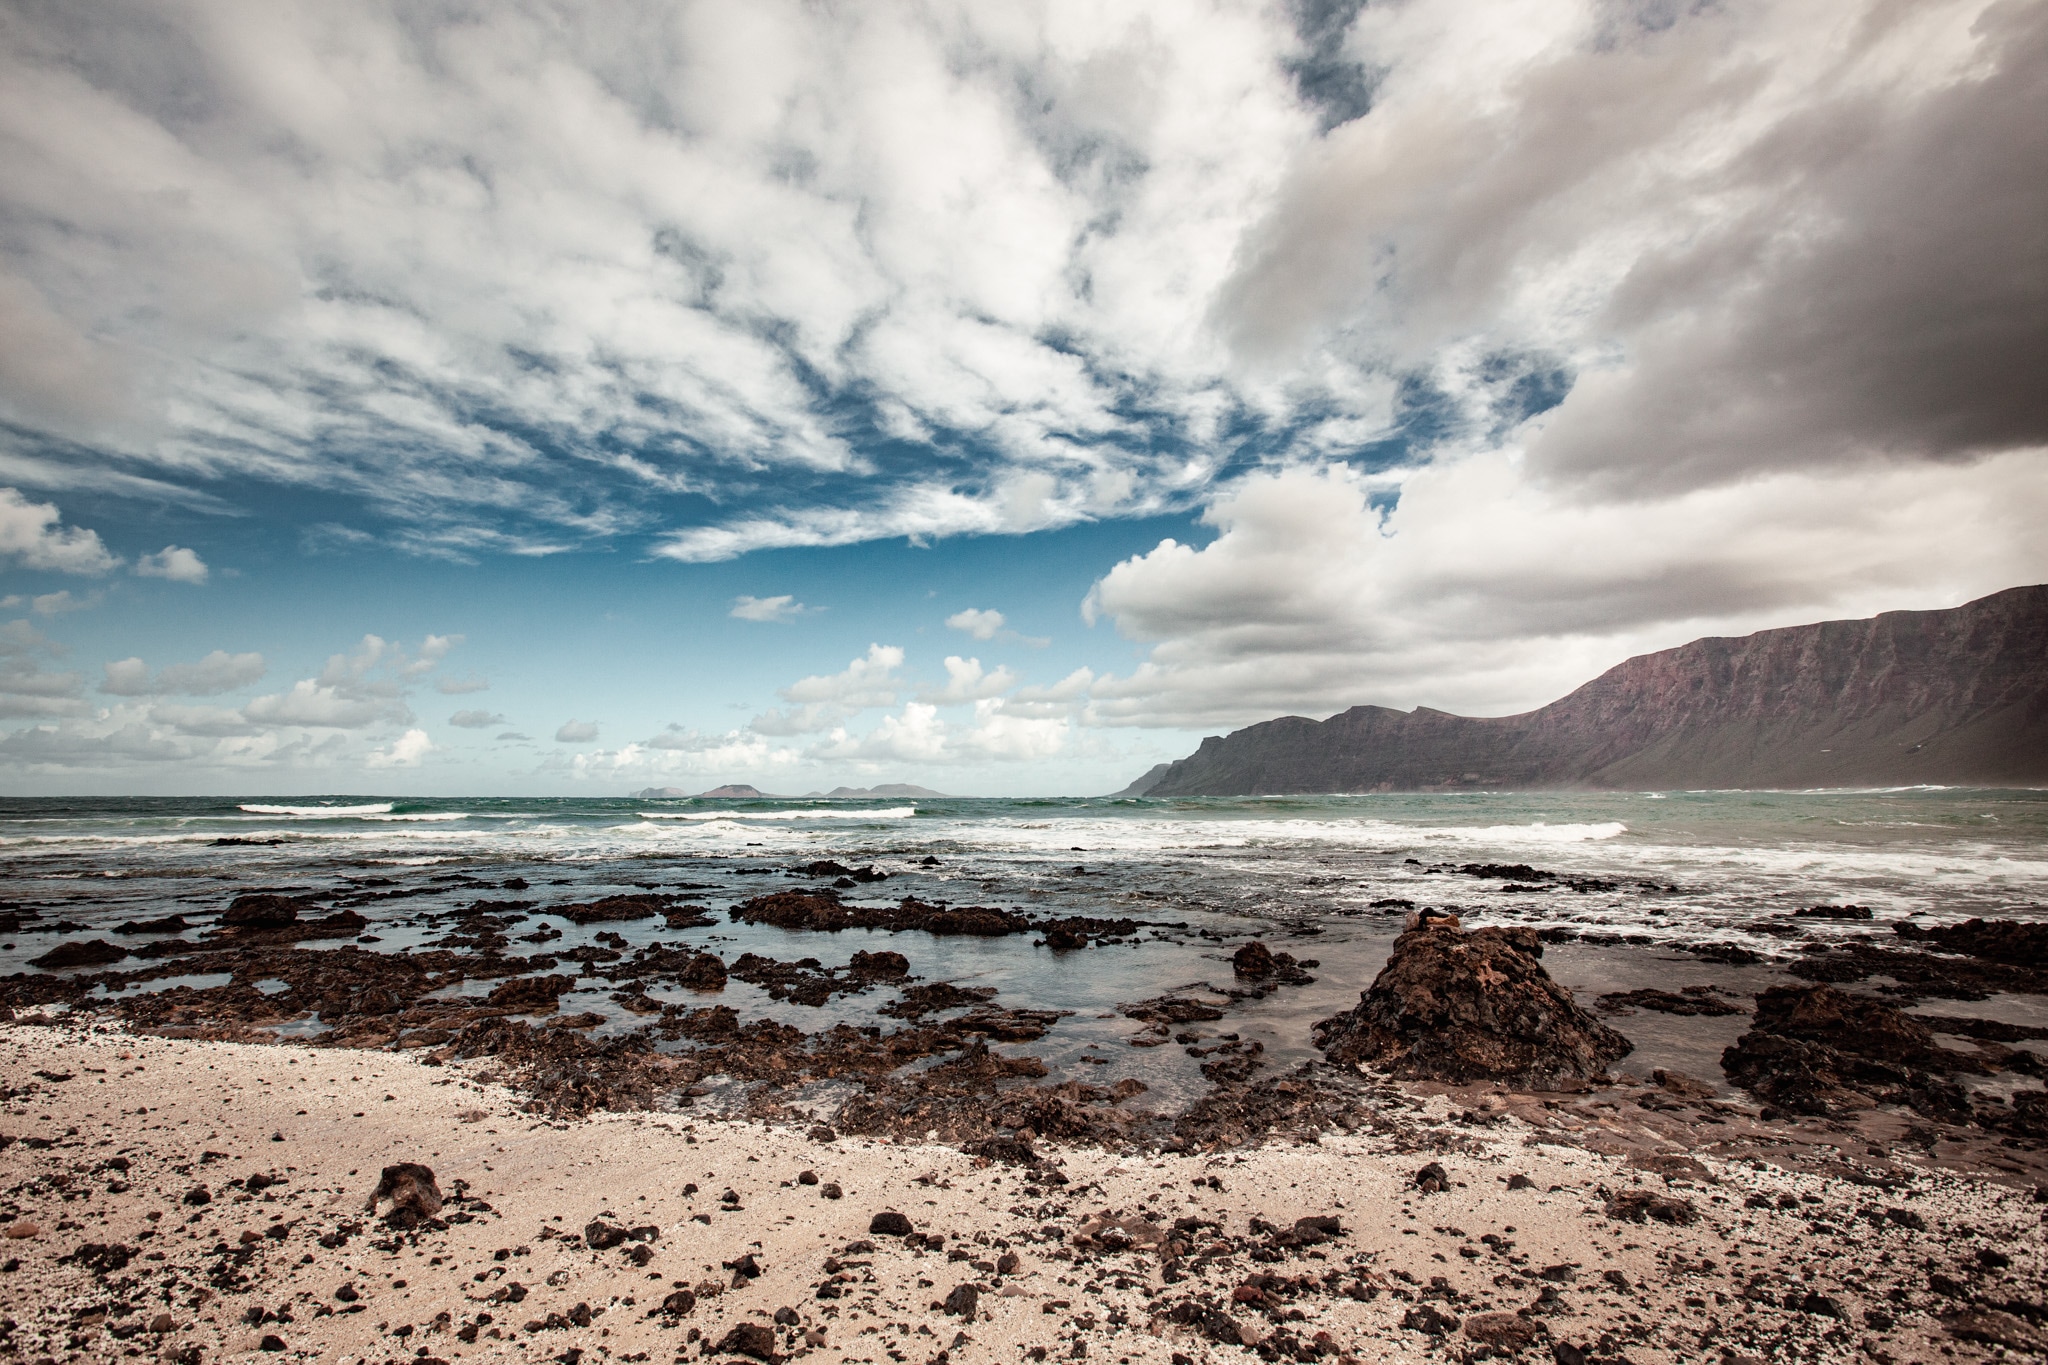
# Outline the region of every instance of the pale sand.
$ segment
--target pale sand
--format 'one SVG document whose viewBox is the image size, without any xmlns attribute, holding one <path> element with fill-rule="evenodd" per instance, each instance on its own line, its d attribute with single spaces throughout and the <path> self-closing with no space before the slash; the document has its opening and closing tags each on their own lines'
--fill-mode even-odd
<svg viewBox="0 0 2048 1365">
<path fill-rule="evenodd" d="M 1926 1310 L 1957 1306 L 1928 1295 L 1926 1256 L 1950 1267 L 1995 1244 L 2013 1257 L 2009 1271 L 1971 1271 L 1979 1291 L 2004 1283 L 2039 1301 L 2043 1214 L 2028 1191 L 1927 1171 L 1893 1193 L 1749 1162 L 1709 1163 L 1720 1183 L 1671 1186 L 1610 1156 L 1533 1142 L 1533 1130 L 1511 1118 L 1478 1133 L 1434 1129 L 1453 1188 L 1423 1196 L 1411 1179 L 1433 1153 L 1412 1149 L 1446 1102 L 1428 1099 L 1408 1134 L 1338 1137 L 1205 1159 L 1057 1149 L 1068 1184 L 1023 1204 L 1021 1171 L 934 1146 L 811 1140 L 801 1131 L 640 1113 L 553 1124 L 520 1112 L 521 1098 L 456 1066 L 429 1067 L 400 1054 L 195 1042 L 18 1022 L 0 1029 L 0 1072 L 10 1101 L 0 1131 L 16 1139 L 0 1156 L 9 1226 L 39 1225 L 41 1235 L 0 1242 L 21 1264 L 0 1276 L 14 1359 L 169 1359 L 196 1343 L 205 1362 L 257 1352 L 262 1333 L 281 1337 L 286 1351 L 250 1359 L 536 1361 L 696 1360 L 732 1326 L 793 1308 L 801 1325 L 777 1333 L 780 1349 L 819 1361 L 1014 1362 L 1045 1346 L 1051 1359 L 1134 1362 L 1257 1360 L 1245 1346 L 1219 1346 L 1161 1316 L 1190 1293 L 1223 1300 L 1252 1273 L 1325 1276 L 1378 1291 L 1368 1302 L 1321 1291 L 1296 1299 L 1295 1339 L 1322 1333 L 1357 1360 L 1457 1359 L 1478 1345 L 1460 1332 L 1439 1340 L 1401 1325 L 1437 1275 L 1461 1295 L 1433 1305 L 1460 1318 L 1533 1306 L 1547 1283 L 1557 1294 L 1534 1318 L 1548 1332 L 1522 1357 L 1549 1360 L 1553 1341 L 1590 1345 L 1607 1332 L 1631 1361 L 1710 1360 L 1788 1349 L 1807 1360 L 1989 1358 L 1991 1348 L 1953 1340 Z M 1050 1224 L 1069 1236 L 1102 1210 L 1214 1219 L 1240 1240 L 1254 1215 L 1284 1227 L 1303 1215 L 1339 1215 L 1344 1237 L 1258 1265 L 1240 1251 L 1168 1286 L 1153 1252 L 1075 1254 L 1039 1231 Z M 377 1250 L 389 1233 L 361 1210 L 383 1164 L 411 1160 L 431 1165 L 445 1194 L 462 1178 L 493 1212 Z M 867 1236 L 872 1214 L 894 1209 L 971 1255 L 965 1263 L 882 1236 L 836 1302 L 816 1298 L 824 1258 Z M 1693 1199 L 1702 1217 L 1691 1228 L 1610 1221 L 1600 1191 L 1635 1186 Z M 662 1230 L 647 1267 L 567 1241 L 598 1215 Z M 763 1272 L 674 1320 L 647 1316 L 673 1285 L 732 1280 L 722 1264 L 751 1251 Z M 253 1242 L 246 1289 L 214 1290 L 215 1247 L 281 1222 L 287 1235 Z M 58 1259 L 87 1243 L 121 1244 L 140 1253 L 123 1269 L 104 1273 Z M 932 1308 L 964 1282 L 984 1286 L 972 1323 Z M 1911 1208 L 1931 1232 L 1857 1221 L 1863 1206 Z M 1783 1308 L 1787 1291 L 1837 1300 L 1843 1320 Z M 1817 1197 L 1796 1214 L 1744 1208 L 1753 1193 Z M 526 1330 L 581 1303 L 595 1313 L 588 1326 Z M 1023 1261 L 1012 1277 L 976 1271 L 1008 1245 Z M 1240 1304 L 1236 1315 L 1255 1339 L 1276 1330 L 1273 1318 Z M 286 1178 L 253 1196 L 228 1184 L 259 1172 Z M 836 1202 L 796 1180 L 807 1169 L 844 1188 Z M 251 1306 L 289 1313 L 290 1322 L 247 1325 Z M 316 1240 L 354 1222 L 364 1228 L 337 1249 Z M 514 1280 L 529 1291 L 517 1305 L 487 1299 Z M 1897 1316 L 1890 1332 L 1866 1326 L 1867 1308 Z M 214 1195 L 201 1209 L 180 1202 L 200 1182 Z M 336 1300 L 343 1284 L 358 1288 L 360 1312 Z M 1576 1278 L 1536 1279 L 1549 1266 L 1575 1266 Z M 1831 1217 L 1841 1233 L 1810 1231 L 1815 1216 Z M 454 1333 L 491 1315 L 473 1343 Z M 1509 1174 L 1527 1174 L 1535 1188 L 1509 1191 Z"/>
</svg>

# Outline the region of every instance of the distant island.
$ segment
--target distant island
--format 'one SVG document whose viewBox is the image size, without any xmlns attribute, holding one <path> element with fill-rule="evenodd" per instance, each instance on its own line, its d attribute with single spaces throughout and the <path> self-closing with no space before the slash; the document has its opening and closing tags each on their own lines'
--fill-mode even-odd
<svg viewBox="0 0 2048 1365">
<path fill-rule="evenodd" d="M 801 799 L 900 799 L 905 798 L 946 799 L 946 794 L 914 784 L 893 783 L 864 788 L 840 786 L 828 792 L 811 791 L 799 797 L 766 793 L 748 784 L 727 784 L 694 794 L 678 787 L 648 787 L 633 794 L 633 799 L 664 799 L 711 798 L 788 800 Z"/>
<path fill-rule="evenodd" d="M 1287 716 L 1204 741 L 1192 756 L 1156 767 L 1116 795 L 1131 797 L 1530 789 L 1789 788 L 1883 785 L 2024 785 L 2048 783 L 2048 585 L 2013 588 L 1948 610 L 1900 612 L 1715 638 L 1629 659 L 1554 703 L 1521 715 L 1474 719 L 1420 706 L 1411 712 L 1361 705 L 1322 721 Z"/>
</svg>

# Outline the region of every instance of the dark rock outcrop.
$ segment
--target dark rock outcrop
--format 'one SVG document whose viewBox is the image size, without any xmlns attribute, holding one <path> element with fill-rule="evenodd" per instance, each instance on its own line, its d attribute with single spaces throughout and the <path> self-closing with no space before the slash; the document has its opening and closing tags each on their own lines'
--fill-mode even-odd
<svg viewBox="0 0 2048 1365">
<path fill-rule="evenodd" d="M 1579 1007 L 1570 992 L 1551 979 L 1540 963 L 1541 943 L 1532 929 L 1487 928 L 1466 933 L 1455 919 L 1420 918 L 1396 941 L 1390 960 L 1354 1009 L 1321 1022 L 1314 1029 L 1316 1044 L 1335 1062 L 1369 1062 L 1401 1078 L 1461 1082 L 1498 1081 L 1529 1089 L 1558 1089 L 1581 1085 L 1604 1073 L 1607 1065 L 1633 1050 L 1629 1040 Z"/>
<path fill-rule="evenodd" d="M 728 911 L 733 920 L 822 933 L 847 929 L 921 930 L 935 935 L 996 936 L 1026 932 L 1033 927 L 1024 915 L 982 906 L 944 907 L 906 897 L 894 906 L 843 905 L 835 896 L 815 893 L 783 892 L 754 898 Z"/>
<path fill-rule="evenodd" d="M 2010 589 L 1950 610 L 1900 612 L 1693 642 L 1678 648 L 1632 658 L 1548 706 L 1517 716 L 1472 718 L 1420 707 L 1409 713 L 1362 705 L 1320 722 L 1289 716 L 1204 741 L 1196 753 L 1144 777 L 1120 795 L 1170 796 L 1469 789 L 1831 786 L 1882 783 L 2024 784 L 2048 780 L 2048 585 Z"/>
<path fill-rule="evenodd" d="M 218 922 L 225 928 L 249 930 L 265 930 L 285 928 L 295 923 L 302 912 L 317 913 L 319 907 L 309 900 L 270 893 L 254 893 L 235 897 Z"/>
<path fill-rule="evenodd" d="M 1990 1070 L 1985 1060 L 1938 1047 L 1926 1026 L 1880 1000 L 1817 986 L 1772 988 L 1758 995 L 1753 1027 L 1722 1054 L 1722 1066 L 1729 1078 L 1767 1104 L 1794 1113 L 1840 1118 L 1883 1104 L 1901 1105 L 1941 1121 L 1966 1122 L 1973 1116 L 1966 1094 L 1945 1073 Z"/>
<path fill-rule="evenodd" d="M 28 965 L 48 970 L 66 969 L 75 967 L 104 965 L 130 957 L 129 950 L 102 939 L 68 941 L 29 961 Z"/>
</svg>

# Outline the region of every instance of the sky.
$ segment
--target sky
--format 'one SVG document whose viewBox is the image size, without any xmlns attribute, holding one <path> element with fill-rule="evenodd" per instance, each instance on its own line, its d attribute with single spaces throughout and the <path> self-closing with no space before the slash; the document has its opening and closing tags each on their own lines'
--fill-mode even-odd
<svg viewBox="0 0 2048 1365">
<path fill-rule="evenodd" d="M 0 0 L 0 794 L 594 794 L 743 782 L 782 793 L 905 781 L 964 795 L 1097 794 L 1236 726 L 1367 703 L 1499 715 L 1537 707 L 1629 656 L 1710 635 L 1962 602 L 2048 573 L 2048 5 L 2044 0 L 1526 0 L 1276 0 L 456 3 Z"/>
</svg>

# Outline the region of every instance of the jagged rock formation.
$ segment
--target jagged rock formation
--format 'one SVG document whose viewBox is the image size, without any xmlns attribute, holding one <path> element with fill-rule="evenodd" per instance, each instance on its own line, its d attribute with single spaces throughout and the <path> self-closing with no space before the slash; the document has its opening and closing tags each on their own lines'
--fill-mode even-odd
<svg viewBox="0 0 2048 1365">
<path fill-rule="evenodd" d="M 1466 933 L 1455 918 L 1418 916 L 1395 942 L 1391 958 L 1355 1008 L 1314 1025 L 1314 1040 L 1332 1062 L 1372 1063 L 1399 1078 L 1468 1083 L 1496 1081 L 1527 1089 L 1559 1089 L 1583 1086 L 1633 1049 L 1628 1039 L 1578 1006 L 1571 993 L 1549 977 L 1539 960 L 1543 948 L 1533 929 L 1491 927 Z"/>
<path fill-rule="evenodd" d="M 1950 610 L 1903 612 L 1696 641 L 1678 648 L 1632 658 L 1549 706 L 1518 716 L 1472 719 L 1422 707 L 1407 713 L 1376 706 L 1358 706 L 1322 722 L 1291 716 L 1205 740 L 1196 753 L 1136 782 L 1122 794 L 1152 797 L 1425 790 L 1723 788 L 1938 784 L 2016 785 L 2048 781 L 2048 585 L 2010 589 Z"/>
</svg>

